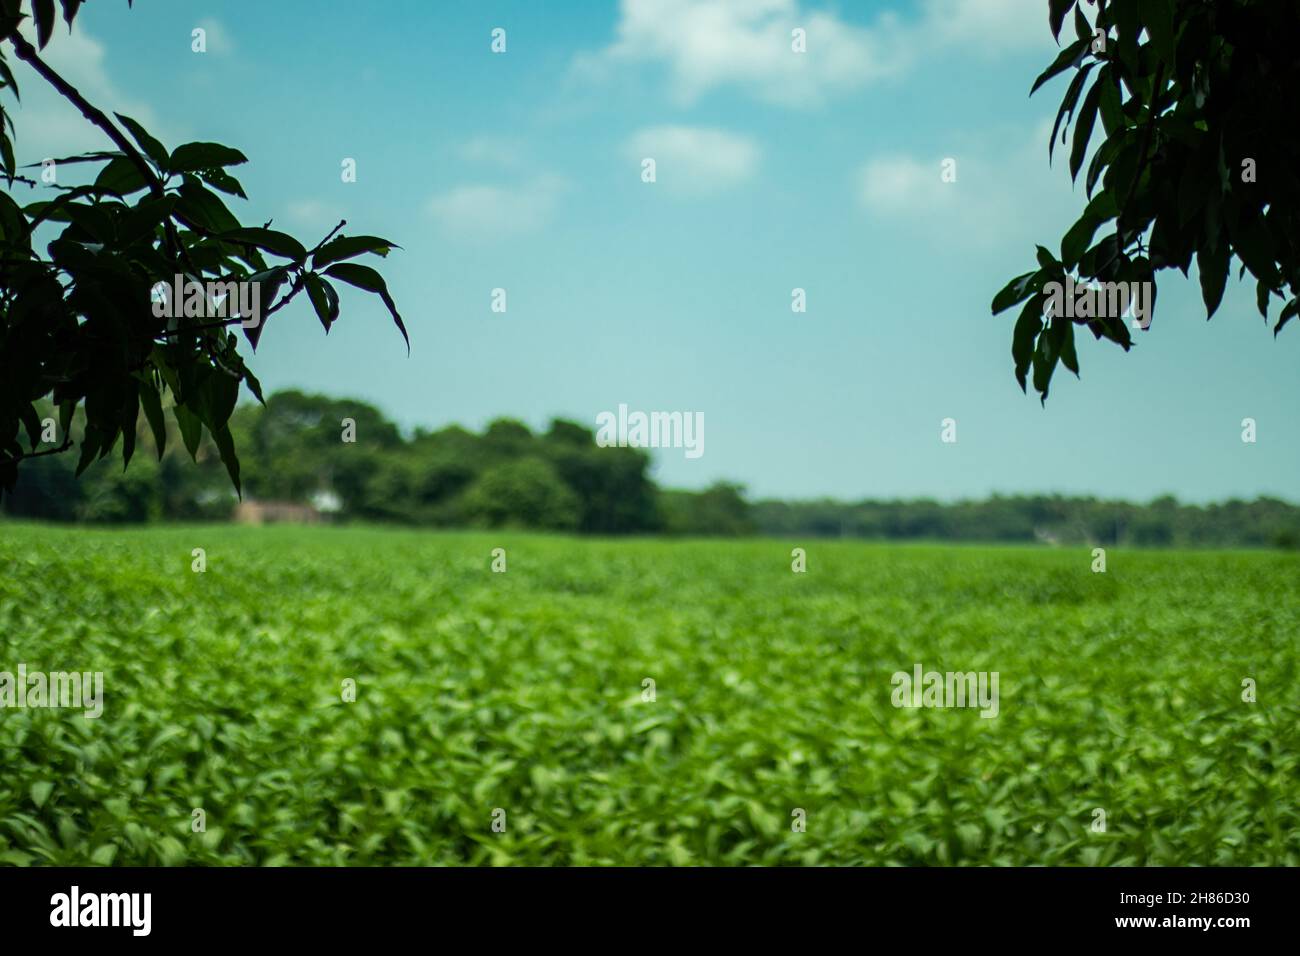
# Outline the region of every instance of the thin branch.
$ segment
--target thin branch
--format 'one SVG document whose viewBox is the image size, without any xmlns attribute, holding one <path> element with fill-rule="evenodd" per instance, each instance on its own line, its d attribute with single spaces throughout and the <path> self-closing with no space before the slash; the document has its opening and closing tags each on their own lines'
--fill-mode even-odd
<svg viewBox="0 0 1300 956">
<path fill-rule="evenodd" d="M 71 186 L 67 186 L 56 183 L 49 183 L 39 182 L 26 176 L 16 175 L 10 177 L 6 174 L 5 178 L 9 180 L 10 184 L 17 182 L 34 188 L 39 186 L 64 191 L 74 191 L 79 187 Z"/>
<path fill-rule="evenodd" d="M 301 292 L 305 286 L 306 264 L 298 267 L 298 272 L 288 292 L 266 312 L 261 321 L 278 311 Z M 160 338 L 221 328 L 241 324 L 245 321 L 243 316 L 223 321 L 186 327 L 160 333 L 154 338 Z M 342 220 L 307 254 L 310 256 L 315 254 L 347 224 L 346 220 Z M 242 281 L 236 279 L 223 281 Z"/>
<path fill-rule="evenodd" d="M 347 224 L 347 220 L 341 220 L 337 226 L 313 249 L 309 252 L 312 256 L 317 252 Z"/>
<path fill-rule="evenodd" d="M 303 290 L 305 286 L 305 271 L 301 271 L 296 278 L 289 291 L 279 302 L 271 307 L 263 318 L 263 321 L 284 306 Z"/>
<path fill-rule="evenodd" d="M 9 36 L 19 58 L 31 65 L 34 70 L 77 108 L 88 121 L 100 128 L 138 169 L 155 196 L 164 196 L 163 185 L 156 173 L 142 154 L 105 114 L 87 100 L 79 91 L 41 59 L 36 49 L 16 31 Z"/>
<path fill-rule="evenodd" d="M 154 196 L 160 198 L 166 195 L 164 182 L 137 148 L 109 118 L 105 113 L 93 105 L 70 83 L 41 59 L 36 49 L 16 31 L 9 37 L 19 58 L 25 61 L 71 103 L 77 107 L 85 118 L 104 132 L 138 170 Z M 179 239 L 174 223 L 169 218 L 163 223 L 170 250 L 183 260 L 196 275 L 200 274 Z"/>
<path fill-rule="evenodd" d="M 154 339 L 165 339 L 169 337 L 195 333 L 237 325 L 241 325 L 245 322 L 247 317 L 236 317 L 224 321 L 188 326 L 171 330 L 165 330 L 155 334 Z M 271 307 L 259 321 L 259 325 L 281 308 L 302 291 L 305 286 L 304 274 L 300 273 L 295 279 L 288 293 L 277 303 Z"/>
<path fill-rule="evenodd" d="M 13 458 L 6 458 L 0 459 L 0 465 L 14 464 L 20 461 L 49 455 L 58 454 L 69 450 L 72 446 L 72 441 L 70 435 L 64 439 L 63 444 L 58 447 L 35 452 L 25 453 Z"/>
</svg>

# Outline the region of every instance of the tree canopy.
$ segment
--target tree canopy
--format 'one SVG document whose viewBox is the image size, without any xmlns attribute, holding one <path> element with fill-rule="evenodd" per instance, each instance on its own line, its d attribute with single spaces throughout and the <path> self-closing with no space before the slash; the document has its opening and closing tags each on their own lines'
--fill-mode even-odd
<svg viewBox="0 0 1300 956">
<path fill-rule="evenodd" d="M 239 150 L 214 142 L 189 142 L 169 150 L 130 116 L 105 114 L 41 58 L 58 22 L 54 0 L 0 0 L 0 92 L 21 96 L 8 57 L 23 61 L 104 135 L 113 148 L 32 163 L 33 176 L 20 172 L 11 114 L 0 100 L 0 168 L 10 190 L 0 194 L 0 492 L 13 490 L 20 463 L 73 448 L 73 414 L 83 411 L 77 474 L 121 444 L 123 464 L 129 464 L 136 446 L 137 422 L 143 412 L 160 458 L 168 441 L 163 409 L 169 406 L 186 450 L 194 458 L 206 431 L 237 490 L 240 486 L 240 465 L 230 424 L 242 384 L 261 402 L 261 386 L 241 356 L 237 325 L 253 350 L 271 317 L 304 291 L 326 332 L 340 313 L 336 281 L 379 295 L 404 339 L 407 329 L 379 271 L 351 260 L 368 253 L 385 257 L 396 244 L 380 237 L 343 234 L 344 221 L 312 247 L 268 224 L 247 226 L 227 207 L 224 197 L 248 198 L 230 170 L 248 161 Z M 63 20 L 70 30 L 84 0 L 60 0 Z M 56 195 L 21 204 L 12 194 L 16 190 Z M 48 397 L 58 420 L 41 419 L 36 404 Z"/>
<path fill-rule="evenodd" d="M 1274 298 L 1281 300 L 1273 326 L 1275 335 L 1297 314 L 1300 273 L 1300 63 L 1294 44 L 1300 29 L 1300 5 L 1282 0 L 1062 0 L 1048 0 L 1049 26 L 1059 44 L 1067 22 L 1072 21 L 1074 37 L 1032 85 L 1031 95 L 1060 74 L 1071 76 L 1056 117 L 1048 153 L 1068 143 L 1070 176 L 1084 178 L 1087 206 L 1059 242 L 1059 253 L 1037 246 L 1037 268 L 1010 281 L 991 302 L 994 315 L 1023 302 L 1014 330 L 1012 350 L 1016 377 L 1024 390 L 1029 380 L 1045 402 L 1057 363 L 1079 374 L 1075 324 L 1128 350 L 1134 341 L 1122 314 L 1067 314 L 1052 308 L 1052 284 L 1149 283 L 1151 308 L 1135 326 L 1150 329 L 1158 272 L 1175 267 L 1187 275 L 1195 259 L 1208 319 L 1219 308 L 1231 269 L 1253 276 L 1259 313 L 1267 322 Z M 1100 118 L 1100 143 L 1092 146 Z"/>
</svg>

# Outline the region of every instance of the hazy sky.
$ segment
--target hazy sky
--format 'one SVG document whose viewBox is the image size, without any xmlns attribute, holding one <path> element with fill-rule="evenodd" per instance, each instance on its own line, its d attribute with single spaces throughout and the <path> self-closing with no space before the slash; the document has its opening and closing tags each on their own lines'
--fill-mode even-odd
<svg viewBox="0 0 1300 956">
<path fill-rule="evenodd" d="M 1254 309 L 1253 287 L 1234 286 L 1207 326 L 1195 276 L 1165 275 L 1153 326 L 1127 355 L 1111 343 L 1079 338 L 1081 381 L 1059 367 L 1046 408 L 1014 382 L 1009 348 L 1014 312 L 991 318 L 988 301 L 1009 277 L 1033 268 L 1034 242 L 1054 247 L 1083 206 L 1061 158 L 1049 169 L 1045 144 L 1064 81 L 1028 99 L 1030 82 L 1054 54 L 1043 0 L 946 0 L 828 4 L 799 0 L 632 0 L 601 2 L 142 0 L 88 5 L 72 38 L 63 27 L 47 54 L 96 104 L 135 116 L 167 144 L 211 139 L 241 148 L 252 160 L 235 171 L 252 201 L 231 206 L 249 224 L 269 219 L 312 245 L 344 217 L 350 232 L 383 235 L 405 247 L 380 264 L 412 333 L 410 357 L 376 298 L 344 293 L 344 317 L 326 338 L 305 298 L 273 317 L 251 364 L 268 390 L 292 387 L 366 399 L 408 428 L 516 417 L 539 427 L 558 414 L 594 426 L 598 413 L 619 407 L 704 413 L 704 456 L 657 450 L 656 479 L 680 488 L 738 479 L 759 496 L 960 497 L 1019 491 L 1082 492 L 1145 499 L 1167 491 L 1192 501 L 1270 493 L 1297 500 L 1299 327 L 1275 340 Z M 24 69 L 18 143 L 20 163 L 106 145 Z M 957 444 L 940 443 L 940 421 L 957 420 Z M 1257 419 L 1258 443 L 1241 442 L 1242 418 Z M 656 158 L 657 182 L 641 182 L 642 158 Z M 191 51 L 193 28 L 207 29 L 207 53 Z M 506 289 L 507 313 L 491 312 L 492 289 Z M 791 52 L 793 28 L 806 29 L 807 53 Z M 807 313 L 791 312 L 793 288 L 806 289 Z M 943 159 L 957 160 L 957 182 L 941 182 Z M 356 159 L 357 182 L 342 182 L 343 159 Z M 491 52 L 493 29 L 505 29 L 506 53 Z"/>
</svg>

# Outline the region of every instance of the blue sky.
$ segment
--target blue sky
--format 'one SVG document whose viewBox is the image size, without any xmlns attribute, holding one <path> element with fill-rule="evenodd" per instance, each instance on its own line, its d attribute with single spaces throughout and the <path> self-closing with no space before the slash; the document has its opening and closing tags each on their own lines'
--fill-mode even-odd
<svg viewBox="0 0 1300 956">
<path fill-rule="evenodd" d="M 268 390 L 293 387 L 369 400 L 408 429 L 517 417 L 538 428 L 557 415 L 589 424 L 616 407 L 704 413 L 705 455 L 656 450 L 655 478 L 677 488 L 737 479 L 758 496 L 939 497 L 1054 491 L 1147 499 L 1166 492 L 1194 502 L 1272 493 L 1296 501 L 1300 432 L 1295 420 L 1297 329 L 1275 340 L 1254 309 L 1252 289 L 1235 286 L 1207 325 L 1194 273 L 1164 275 L 1154 324 L 1131 352 L 1081 338 L 1081 381 L 1059 368 L 1046 408 L 1016 385 L 1009 355 L 1012 314 L 990 317 L 988 302 L 1008 278 L 1032 268 L 1035 241 L 1054 247 L 1083 206 L 1061 159 L 1049 169 L 1045 145 L 1062 84 L 1027 98 L 1030 82 L 1054 54 L 1043 0 L 941 0 L 829 4 L 800 0 L 640 0 L 570 3 L 391 0 L 378 4 L 235 0 L 98 1 L 47 54 L 96 104 L 135 116 L 168 145 L 211 139 L 241 148 L 251 161 L 236 171 L 251 199 L 233 206 L 246 223 L 269 220 L 312 245 L 344 217 L 350 232 L 382 235 L 404 246 L 381 265 L 412 334 L 410 357 L 377 300 L 344 292 L 344 317 L 326 338 L 304 298 L 272 318 L 251 365 Z M 18 156 L 23 163 L 105 145 L 28 72 L 19 72 Z M 1258 442 L 1241 442 L 1242 418 L 1257 419 Z M 957 420 L 957 443 L 940 442 L 940 421 Z M 807 30 L 807 53 L 790 51 L 794 27 Z M 506 289 L 507 313 L 491 312 L 492 289 Z M 643 157 L 655 157 L 657 182 L 641 182 Z M 793 288 L 806 289 L 807 313 L 791 312 Z M 207 53 L 190 50 L 195 27 L 207 30 Z M 342 183 L 342 159 L 356 159 L 357 182 Z M 956 159 L 957 182 L 941 182 L 943 159 Z M 493 29 L 506 30 L 506 53 L 491 52 Z"/>
</svg>

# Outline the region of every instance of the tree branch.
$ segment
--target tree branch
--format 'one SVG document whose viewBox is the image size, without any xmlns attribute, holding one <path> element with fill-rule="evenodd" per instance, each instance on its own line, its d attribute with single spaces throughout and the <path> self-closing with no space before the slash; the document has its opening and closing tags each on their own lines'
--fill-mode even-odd
<svg viewBox="0 0 1300 956">
<path fill-rule="evenodd" d="M 0 459 L 0 465 L 14 464 L 27 459 L 62 453 L 68 450 L 72 447 L 72 441 L 69 435 L 60 446 L 42 451 L 21 454 L 17 457 Z"/>
<path fill-rule="evenodd" d="M 339 222 L 331 231 L 315 248 L 310 251 L 311 256 L 316 253 L 348 223 L 345 219 Z"/>
<path fill-rule="evenodd" d="M 164 192 L 163 185 L 156 173 L 139 151 L 104 113 L 88 101 L 79 91 L 41 59 L 36 49 L 15 31 L 9 38 L 18 57 L 27 63 L 63 96 L 79 109 L 85 118 L 104 132 L 123 153 L 139 170 L 155 196 L 162 196 Z"/>
</svg>

